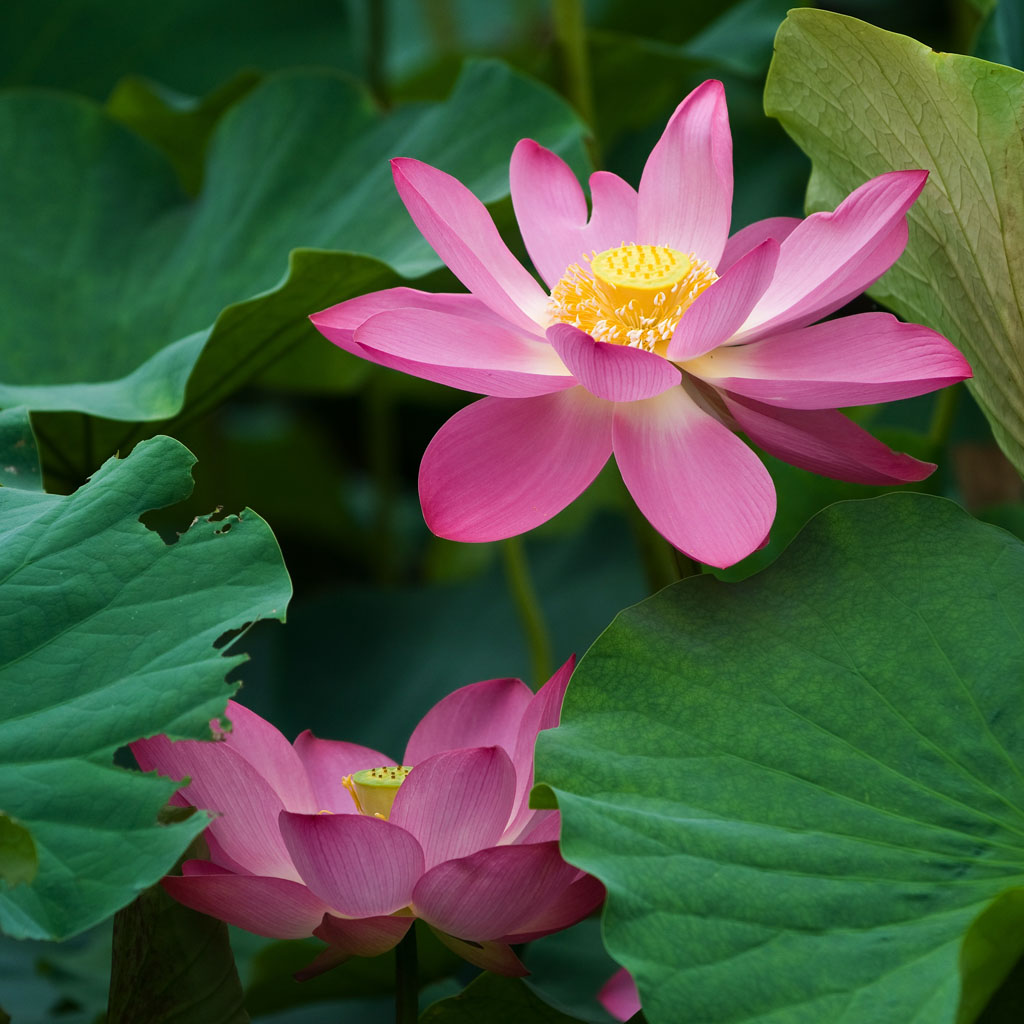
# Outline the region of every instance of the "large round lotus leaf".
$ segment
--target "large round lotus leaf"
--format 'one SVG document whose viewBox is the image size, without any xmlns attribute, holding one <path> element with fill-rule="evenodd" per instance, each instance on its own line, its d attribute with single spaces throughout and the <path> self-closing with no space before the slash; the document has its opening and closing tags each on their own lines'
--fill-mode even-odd
<svg viewBox="0 0 1024 1024">
<path fill-rule="evenodd" d="M 708 576 L 690 578 L 621 613 L 584 657 L 567 692 L 560 728 L 539 739 L 537 778 L 551 787 L 563 814 L 563 854 L 606 884 L 605 939 L 611 954 L 635 974 L 651 1024 L 821 1024 L 969 1024 L 1015 962 L 1024 937 L 1024 900 L 1000 895 L 1024 883 L 1024 544 L 1000 529 L 979 523 L 949 501 L 921 494 L 901 493 L 831 506 L 815 518 L 771 567 L 739 584 L 722 583 Z"/>
<path fill-rule="evenodd" d="M 210 139 L 202 188 L 195 200 L 184 195 L 168 160 L 91 101 L 39 90 L 12 91 L 0 98 L 0 249 L 5 255 L 5 272 L 0 279 L 0 406 L 23 405 L 35 410 L 77 410 L 113 419 L 158 420 L 177 414 L 184 400 L 186 383 L 202 352 L 211 351 L 190 383 L 190 402 L 208 406 L 235 386 L 314 332 L 305 315 L 344 298 L 435 270 L 440 263 L 403 208 L 390 179 L 389 157 L 416 156 L 457 175 L 486 202 L 508 195 L 508 160 L 516 141 L 529 134 L 582 166 L 581 126 L 569 107 L 549 90 L 494 61 L 468 64 L 447 102 L 410 105 L 382 115 L 359 85 L 329 71 L 274 75 L 227 110 Z M 339 355 L 339 367 L 360 365 Z"/>
<path fill-rule="evenodd" d="M 0 810 L 29 832 L 38 856 L 38 870 L 31 884 L 0 884 L 0 929 L 15 937 L 64 938 L 103 920 L 164 874 L 206 822 L 205 815 L 157 817 L 177 785 L 172 781 L 114 766 L 114 751 L 141 736 L 164 732 L 181 737 L 210 738 L 209 720 L 221 715 L 232 690 L 224 683 L 227 672 L 244 658 L 225 654 L 213 646 L 226 635 L 264 617 L 283 618 L 292 588 L 268 524 L 250 510 L 218 520 L 199 519 L 171 545 L 138 521 L 142 513 L 178 502 L 190 494 L 192 455 L 175 440 L 161 436 L 140 444 L 126 460 L 110 459 L 83 488 L 68 497 L 0 487 L 0 802 Z M 9 861 L 8 843 L 24 839 L 4 828 L 0 832 L 0 865 Z"/>
<path fill-rule="evenodd" d="M 1024 72 L 966 56 L 935 52 L 913 39 L 881 30 L 854 19 L 820 11 L 795 9 L 779 29 L 774 60 L 766 84 L 765 105 L 814 162 L 807 206 L 816 210 L 832 208 L 851 190 L 877 174 L 898 169 L 923 168 L 930 172 L 928 183 L 909 214 L 909 245 L 897 264 L 870 291 L 903 318 L 937 328 L 965 353 L 975 373 L 969 386 L 990 421 L 997 440 L 1018 469 L 1024 471 L 1024 266 L 1019 254 L 1024 248 L 1024 180 L 1021 175 L 1024 153 L 1020 114 L 1024 101 Z"/>
</svg>

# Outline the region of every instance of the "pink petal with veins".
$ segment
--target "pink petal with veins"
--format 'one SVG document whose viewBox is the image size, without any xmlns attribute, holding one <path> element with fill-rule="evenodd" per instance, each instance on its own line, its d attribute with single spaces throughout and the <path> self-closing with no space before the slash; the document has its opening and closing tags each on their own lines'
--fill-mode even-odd
<svg viewBox="0 0 1024 1024">
<path fill-rule="evenodd" d="M 390 823 L 405 830 L 417 839 L 423 851 L 426 871 L 444 861 L 465 856 L 495 844 L 500 839 L 511 814 L 516 788 L 515 772 L 509 755 L 500 747 L 490 747 L 453 750 L 433 755 L 415 766 L 397 791 L 389 819 Z"/>
<path fill-rule="evenodd" d="M 718 388 L 764 403 L 797 409 L 829 409 L 889 401 L 923 394 L 960 381 L 972 374 L 964 357 L 942 336 L 927 327 L 900 322 L 887 313 L 863 313 L 771 336 L 753 344 L 725 347 L 689 363 L 686 370 Z"/>
<path fill-rule="evenodd" d="M 767 239 L 738 260 L 734 265 L 701 293 L 678 322 L 667 350 L 667 357 L 677 362 L 683 362 L 706 353 L 729 340 L 747 318 L 751 310 L 771 284 L 779 255 L 779 244 L 771 239 Z"/>
<path fill-rule="evenodd" d="M 596 172 L 589 178 L 594 212 L 588 217 L 587 203 L 580 185 L 571 169 L 555 154 L 532 140 L 524 139 L 514 148 L 510 169 L 511 193 L 516 216 L 525 245 L 535 266 L 550 288 L 554 287 L 570 266 L 580 263 L 588 253 L 616 247 L 637 240 L 637 193 L 624 180 L 608 172 Z"/>
<path fill-rule="evenodd" d="M 516 814 L 506 833 L 506 840 L 517 835 L 535 815 L 554 813 L 543 811 L 532 811 L 528 805 L 528 796 L 534 780 L 534 754 L 537 738 L 541 730 L 557 727 L 559 721 L 562 704 L 575 664 L 575 656 L 571 656 L 533 696 L 521 719 L 512 751 L 517 780 L 516 797 Z M 551 838 L 558 838 L 557 825 L 556 832 Z"/>
<path fill-rule="evenodd" d="M 697 87 L 680 103 L 646 162 L 639 188 L 637 241 L 644 244 L 669 246 L 685 253 L 691 253 L 715 266 L 721 256 L 729 233 L 733 187 L 732 146 L 724 89 L 720 82 L 709 80 Z"/>
<path fill-rule="evenodd" d="M 162 882 L 164 889 L 177 901 L 193 909 L 259 935 L 280 940 L 309 937 L 327 909 L 326 904 L 300 883 L 280 878 L 218 873 L 165 877 Z"/>
<path fill-rule="evenodd" d="M 429 870 L 417 883 L 413 895 L 413 910 L 432 926 L 462 939 L 479 942 L 499 939 L 504 935 L 517 933 L 537 915 L 538 909 L 554 902 L 576 878 L 578 871 L 561 859 L 557 843 L 549 843 L 492 847 L 459 859 L 446 861 Z"/>
<path fill-rule="evenodd" d="M 752 442 L 771 454 L 795 466 L 832 478 L 870 485 L 897 484 L 924 479 L 936 468 L 934 464 L 920 461 L 908 455 L 895 452 L 836 410 L 794 410 L 772 407 L 738 396 L 723 394 L 727 407 Z"/>
<path fill-rule="evenodd" d="M 559 893 L 534 917 L 518 926 L 516 933 L 505 936 L 500 940 L 513 944 L 530 941 L 572 926 L 582 920 L 595 910 L 605 899 L 605 889 L 602 883 L 592 876 L 584 875 L 567 886 Z"/>
<path fill-rule="evenodd" d="M 302 815 L 283 812 L 280 818 L 281 832 L 302 879 L 329 907 L 349 917 L 365 917 L 387 915 L 408 905 L 414 885 L 423 872 L 423 851 L 413 836 L 390 822 L 374 817 L 350 814 Z"/>
<path fill-rule="evenodd" d="M 527 331 L 534 330 L 546 317 L 548 296 L 506 247 L 484 205 L 457 179 L 413 158 L 392 159 L 393 176 L 400 196 L 420 231 L 448 267 L 475 296 L 511 323 Z"/>
<path fill-rule="evenodd" d="M 774 518 L 776 504 L 773 481 L 758 457 L 729 428 L 698 406 L 682 387 L 645 402 L 616 406 L 614 441 L 616 460 L 626 486 L 646 518 L 673 545 L 700 562 L 725 568 L 753 552 L 765 541 Z"/>
<path fill-rule="evenodd" d="M 638 197 L 636 190 L 620 177 L 608 171 L 595 171 L 590 178 L 592 212 L 590 221 L 582 233 L 581 255 L 592 251 L 597 253 L 638 241 L 637 217 Z M 574 262 L 579 263 L 579 256 Z"/>
<path fill-rule="evenodd" d="M 741 229 L 729 238 L 722 256 L 715 269 L 719 275 L 723 275 L 741 258 L 766 240 L 771 239 L 781 244 L 796 227 L 803 221 L 799 218 L 791 217 L 774 217 L 757 221 Z"/>
<path fill-rule="evenodd" d="M 398 309 L 419 309 L 450 314 L 487 323 L 507 326 L 507 321 L 470 293 L 431 293 L 405 287 L 397 287 L 355 297 L 313 314 L 309 318 L 320 333 L 335 345 L 360 357 L 376 361 L 356 343 L 354 337 L 356 329 L 372 316 L 382 312 Z"/>
<path fill-rule="evenodd" d="M 155 770 L 174 779 L 190 778 L 192 782 L 178 791 L 175 799 L 217 814 L 207 830 L 234 865 L 244 868 L 248 874 L 299 879 L 277 827 L 277 819 L 285 804 L 262 775 L 240 754 L 225 742 L 171 741 L 164 734 L 132 743 L 131 748 L 143 771 Z"/>
<path fill-rule="evenodd" d="M 420 466 L 419 493 L 425 521 L 434 534 L 448 539 L 471 542 L 503 539 L 526 531 L 546 521 L 570 503 L 592 482 L 611 454 L 612 406 L 578 387 L 553 394 L 521 399 L 485 398 L 459 411 L 440 429 L 426 449 Z"/>
<path fill-rule="evenodd" d="M 504 678 L 488 680 L 461 687 L 448 695 L 432 707 L 416 726 L 406 748 L 403 764 L 415 766 L 434 754 L 453 749 L 474 747 L 501 746 L 512 756 L 516 744 L 521 718 L 535 696 L 529 687 L 519 679 Z"/>
<path fill-rule="evenodd" d="M 514 148 L 510 165 L 510 187 L 514 210 L 526 248 L 534 265 L 551 289 L 571 265 L 578 262 L 582 254 L 581 233 L 588 220 L 587 202 L 576 176 L 564 161 L 554 153 L 530 139 L 523 139 Z"/>
<path fill-rule="evenodd" d="M 183 876 L 202 875 L 240 874 L 235 872 L 211 861 L 196 859 L 190 859 L 182 863 L 181 870 Z"/>
<path fill-rule="evenodd" d="M 553 809 L 529 809 L 528 800 L 524 800 L 516 819 L 508 828 L 501 841 L 501 845 L 534 843 L 558 840 L 560 836 L 560 816 L 558 811 Z"/>
<path fill-rule="evenodd" d="M 753 310 L 737 337 L 749 342 L 786 328 L 804 326 L 839 308 L 879 278 L 903 251 L 907 238 L 906 214 L 926 183 L 927 171 L 912 170 L 888 172 L 868 181 L 844 199 L 834 211 L 811 214 L 782 241 L 774 282 Z"/>
<path fill-rule="evenodd" d="M 433 381 L 466 390 L 503 397 L 526 397 L 553 392 L 574 386 L 576 382 L 550 345 L 510 327 L 445 313 L 412 309 L 401 309 L 380 313 L 369 319 L 355 331 L 356 342 L 379 363 Z"/>
<path fill-rule="evenodd" d="M 623 968 L 616 972 L 605 984 L 598 993 L 598 999 L 607 1012 L 620 1022 L 625 1022 L 641 1011 L 641 1005 L 639 995 L 636 985 L 628 971 Z"/>
<path fill-rule="evenodd" d="M 327 913 L 314 932 L 317 937 L 326 942 L 338 953 L 348 956 L 374 957 L 388 952 L 402 939 L 415 919 L 409 916 L 381 916 L 351 919 L 343 918 Z"/>
<path fill-rule="evenodd" d="M 580 384 L 597 397 L 615 402 L 627 402 L 653 397 L 678 384 L 682 378 L 679 369 L 666 359 L 655 353 L 628 346 L 598 341 L 582 330 L 567 323 L 558 323 L 548 328 L 547 335 L 552 347 Z"/>
<path fill-rule="evenodd" d="M 530 973 L 507 944 L 492 942 L 466 942 L 437 929 L 432 930 L 443 944 L 473 965 L 503 976 L 520 977 L 526 976 Z"/>
<path fill-rule="evenodd" d="M 294 748 L 275 727 L 255 713 L 233 700 L 228 700 L 226 715 L 231 725 L 230 731 L 222 734 L 227 745 L 246 759 L 266 780 L 281 799 L 286 809 L 301 812 L 312 812 L 317 810 L 313 793 Z"/>
<path fill-rule="evenodd" d="M 315 796 L 316 811 L 326 810 L 332 813 L 358 813 L 350 792 L 342 785 L 342 778 L 358 771 L 394 764 L 394 759 L 388 755 L 357 744 L 317 738 L 308 728 L 296 738 L 294 747 L 313 788 Z"/>
</svg>

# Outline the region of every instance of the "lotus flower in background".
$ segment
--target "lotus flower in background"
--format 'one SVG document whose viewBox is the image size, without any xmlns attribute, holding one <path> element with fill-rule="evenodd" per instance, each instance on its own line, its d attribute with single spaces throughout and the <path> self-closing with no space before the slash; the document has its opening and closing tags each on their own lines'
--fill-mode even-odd
<svg viewBox="0 0 1024 1024">
<path fill-rule="evenodd" d="M 635 982 L 629 972 L 624 967 L 611 976 L 598 993 L 598 1000 L 607 1012 L 618 1021 L 627 1021 L 641 1010 L 639 995 Z"/>
<path fill-rule="evenodd" d="M 434 706 L 414 729 L 401 763 L 363 746 L 318 738 L 306 730 L 291 745 L 272 725 L 237 703 L 229 702 L 227 714 L 233 728 L 219 742 L 173 741 L 161 735 L 131 744 L 140 767 L 190 782 L 175 794 L 174 803 L 199 806 L 216 814 L 206 833 L 211 859 L 185 861 L 182 876 L 163 879 L 164 888 L 181 903 L 257 934 L 277 938 L 320 937 L 330 946 L 302 975 L 309 977 L 352 956 L 375 956 L 395 947 L 417 916 L 430 925 L 444 943 L 475 965 L 510 976 L 528 973 L 509 947 L 570 926 L 588 914 L 604 899 L 601 883 L 563 861 L 558 848 L 559 812 L 527 807 L 533 779 L 533 751 L 538 731 L 556 725 L 573 664 L 570 660 L 535 695 L 519 679 L 494 679 L 459 688 Z"/>
<path fill-rule="evenodd" d="M 432 532 L 455 541 L 490 541 L 525 532 L 559 512 L 587 487 L 612 454 L 640 511 L 673 545 L 702 562 L 724 567 L 748 555 L 766 540 L 775 512 L 775 491 L 768 471 L 736 431 L 778 458 L 821 474 L 868 485 L 923 479 L 935 466 L 893 452 L 839 412 L 838 408 L 915 396 L 969 377 L 967 361 L 940 334 L 882 313 L 863 313 L 811 326 L 871 285 L 902 254 L 907 238 L 906 213 L 925 184 L 926 171 L 905 169 L 880 175 L 858 188 L 832 212 L 757 222 L 729 237 L 732 193 L 731 140 L 723 86 L 709 80 L 682 101 L 646 162 L 638 191 L 610 172 L 591 175 L 592 213 L 574 174 L 560 158 L 531 140 L 520 141 L 511 158 L 511 194 L 523 241 L 549 292 L 511 255 L 479 200 L 452 176 L 413 159 L 393 160 L 395 185 L 418 228 L 470 294 L 432 294 L 401 287 L 361 296 L 311 316 L 314 324 L 331 342 L 370 361 L 488 397 L 460 410 L 436 434 L 421 460 L 419 488 L 424 517 Z"/>
</svg>

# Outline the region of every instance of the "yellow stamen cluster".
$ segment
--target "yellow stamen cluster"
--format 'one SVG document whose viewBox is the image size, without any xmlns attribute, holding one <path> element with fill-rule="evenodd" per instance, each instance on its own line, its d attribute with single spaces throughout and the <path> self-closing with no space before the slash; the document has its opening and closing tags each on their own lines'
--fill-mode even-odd
<svg viewBox="0 0 1024 1024">
<path fill-rule="evenodd" d="M 664 354 L 679 319 L 704 289 L 718 279 L 714 269 L 694 254 L 685 254 L 666 246 L 624 245 L 585 257 L 589 271 L 577 264 L 571 265 L 552 291 L 550 309 L 553 321 L 569 323 L 585 331 L 597 340 L 635 347 Z"/>
</svg>

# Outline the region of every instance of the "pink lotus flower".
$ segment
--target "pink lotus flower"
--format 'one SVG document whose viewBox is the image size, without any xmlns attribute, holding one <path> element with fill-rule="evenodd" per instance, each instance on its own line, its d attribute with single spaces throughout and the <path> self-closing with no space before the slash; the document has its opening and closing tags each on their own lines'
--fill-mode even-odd
<svg viewBox="0 0 1024 1024">
<path fill-rule="evenodd" d="M 304 973 L 307 978 L 354 955 L 375 956 L 395 947 L 417 916 L 430 925 L 444 943 L 473 964 L 502 974 L 528 973 L 509 947 L 575 924 L 603 900 L 602 884 L 561 860 L 558 811 L 533 811 L 526 804 L 533 779 L 533 751 L 538 731 L 556 726 L 572 666 L 571 660 L 535 695 L 518 679 L 496 679 L 459 688 L 432 708 L 413 731 L 400 767 L 386 755 L 355 744 L 319 739 L 307 730 L 290 745 L 270 723 L 233 701 L 226 712 L 234 728 L 218 742 L 172 741 L 162 734 L 130 745 L 141 768 L 191 782 L 175 793 L 174 803 L 199 807 L 218 814 L 206 831 L 211 860 L 186 860 L 182 876 L 163 879 L 164 888 L 181 903 L 258 934 L 281 939 L 317 935 L 330 945 Z"/>
<path fill-rule="evenodd" d="M 908 169 L 880 175 L 855 190 L 834 212 L 760 221 L 729 237 L 732 192 L 731 139 L 722 84 L 708 80 L 682 101 L 648 159 L 637 191 L 610 172 L 591 175 L 592 213 L 572 172 L 558 157 L 529 139 L 518 143 L 511 158 L 511 195 L 525 245 L 550 294 L 510 254 L 482 204 L 453 177 L 413 159 L 393 160 L 395 184 L 417 227 L 471 294 L 431 294 L 399 287 L 348 300 L 310 318 L 331 342 L 370 361 L 488 396 L 460 411 L 441 428 L 424 453 L 418 482 L 424 517 L 433 533 L 459 541 L 492 541 L 527 531 L 559 512 L 588 486 L 613 452 L 626 485 L 643 514 L 672 544 L 702 562 L 725 567 L 764 543 L 775 515 L 774 484 L 760 460 L 735 431 L 784 461 L 826 475 L 869 485 L 923 479 L 935 466 L 893 452 L 838 412 L 838 408 L 920 395 L 971 375 L 965 359 L 938 333 L 882 313 L 864 313 L 808 327 L 864 290 L 897 260 L 907 241 L 906 213 L 923 187 L 928 172 Z"/>
<path fill-rule="evenodd" d="M 598 992 L 598 999 L 606 1011 L 618 1021 L 627 1021 L 641 1010 L 639 994 L 635 983 L 629 972 L 624 967 L 611 976 Z"/>
</svg>

